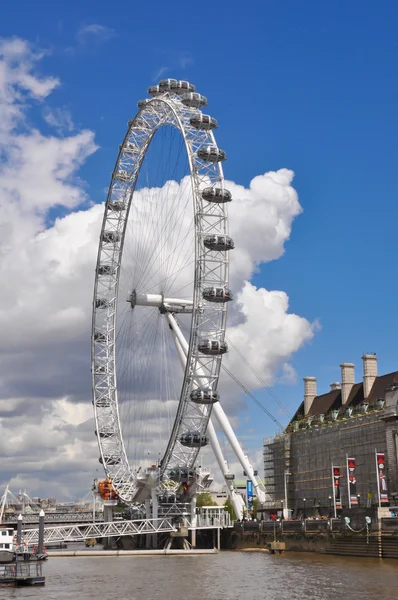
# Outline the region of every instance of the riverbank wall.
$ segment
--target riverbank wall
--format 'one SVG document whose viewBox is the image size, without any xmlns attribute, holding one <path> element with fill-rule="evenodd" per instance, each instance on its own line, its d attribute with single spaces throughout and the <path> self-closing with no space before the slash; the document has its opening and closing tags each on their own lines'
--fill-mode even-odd
<svg viewBox="0 0 398 600">
<path fill-rule="evenodd" d="M 345 518 L 340 519 L 295 521 L 235 523 L 233 529 L 225 533 L 223 543 L 224 549 L 269 548 L 272 541 L 280 541 L 285 543 L 286 551 L 305 552 L 351 556 L 379 558 L 398 558 L 398 518 L 376 519 L 357 514 L 355 519 Z"/>
</svg>

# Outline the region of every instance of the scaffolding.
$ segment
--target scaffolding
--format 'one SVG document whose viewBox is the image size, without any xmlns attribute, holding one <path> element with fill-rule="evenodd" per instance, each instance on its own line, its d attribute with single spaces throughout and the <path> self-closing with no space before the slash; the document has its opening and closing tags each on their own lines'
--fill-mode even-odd
<svg viewBox="0 0 398 600">
<path fill-rule="evenodd" d="M 290 424 L 285 433 L 264 440 L 264 466 L 266 486 L 273 500 L 264 508 L 277 509 L 283 508 L 285 473 L 291 473 L 286 480 L 287 488 L 287 506 L 294 511 L 296 516 L 306 512 L 306 516 L 325 515 L 330 514 L 333 494 L 332 477 L 332 465 L 340 468 L 340 485 L 342 505 L 348 507 L 348 492 L 346 462 L 347 455 L 356 459 L 356 476 L 357 482 L 356 493 L 362 506 L 369 506 L 377 501 L 378 493 L 377 489 L 378 481 L 376 472 L 375 451 L 387 453 L 386 440 L 386 423 L 382 420 L 379 409 L 365 413 L 359 412 L 343 415 L 332 415 L 327 420 L 321 415 L 301 421 L 297 427 L 294 422 Z M 390 476 L 388 485 L 390 490 L 392 481 Z"/>
</svg>

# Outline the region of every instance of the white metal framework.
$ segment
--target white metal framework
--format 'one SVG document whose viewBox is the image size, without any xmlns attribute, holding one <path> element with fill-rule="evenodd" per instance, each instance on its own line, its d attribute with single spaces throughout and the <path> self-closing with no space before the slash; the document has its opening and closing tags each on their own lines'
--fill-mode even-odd
<svg viewBox="0 0 398 600">
<path fill-rule="evenodd" d="M 198 529 L 230 528 L 231 524 L 230 516 L 220 508 L 215 510 L 214 508 L 198 516 L 194 526 L 187 515 L 178 519 L 168 518 L 149 519 L 93 523 L 86 525 L 77 524 L 44 528 L 44 543 L 54 542 L 78 542 L 87 539 L 109 537 L 118 537 L 126 535 L 138 535 L 162 533 L 177 531 L 180 526 Z M 24 543 L 28 546 L 37 544 L 39 539 L 39 529 L 25 529 L 23 536 Z"/>
<path fill-rule="evenodd" d="M 169 501 L 192 502 L 198 486 L 206 487 L 206 475 L 194 466 L 200 449 L 210 443 L 221 470 L 238 518 L 242 516 L 244 502 L 234 491 L 233 479 L 220 447 L 211 417 L 212 411 L 243 468 L 252 480 L 257 495 L 262 502 L 265 496 L 220 404 L 217 389 L 222 357 L 227 350 L 225 339 L 227 304 L 233 298 L 228 286 L 228 253 L 235 245 L 228 235 L 227 203 L 233 198 L 225 188 L 221 162 L 226 159 L 224 151 L 218 148 L 213 133 L 218 121 L 199 110 L 208 102 L 190 83 L 167 79 L 148 89 L 151 98 L 138 102 L 139 112 L 129 123 L 112 175 L 100 237 L 93 303 L 92 341 L 93 401 L 101 463 L 122 500 L 128 503 L 152 501 L 152 518 L 158 517 L 158 505 Z M 156 144 L 171 128 L 170 146 L 155 153 Z M 161 417 L 160 433 L 150 422 L 156 412 L 167 413 L 169 418 Z M 183 366 L 183 377 L 173 371 L 177 356 Z M 151 448 L 146 448 L 140 436 L 146 427 Z M 146 455 L 153 456 L 150 466 L 140 465 Z M 168 340 L 173 340 L 174 355 L 170 360 Z M 149 180 L 148 156 L 152 156 L 151 180 Z M 156 400 L 159 394 L 165 396 L 162 403 Z M 183 172 L 178 169 L 185 160 Z M 131 423 L 137 424 L 132 434 Z"/>
<path fill-rule="evenodd" d="M 154 294 L 147 293 L 153 289 L 154 275 L 150 273 L 146 280 L 150 285 L 139 287 L 139 276 L 131 284 L 129 302 L 132 312 L 137 311 L 139 306 L 152 307 L 167 315 L 179 313 L 190 313 L 190 333 L 188 357 L 176 415 L 169 441 L 161 461 L 161 476 L 173 479 L 173 469 L 193 469 L 200 448 L 206 440 L 206 429 L 212 406 L 191 401 L 191 392 L 195 389 L 198 369 L 205 374 L 207 387 L 215 393 L 217 387 L 222 353 L 225 348 L 226 301 L 214 301 L 210 294 L 227 294 L 228 276 L 228 251 L 219 249 L 213 250 L 204 244 L 205 238 L 211 236 L 227 236 L 227 218 L 225 202 L 205 201 L 203 192 L 224 194 L 221 161 L 225 155 L 216 145 L 212 131 L 192 125 L 201 113 L 196 107 L 184 105 L 180 96 L 167 89 L 163 93 L 145 103 L 129 126 L 118 156 L 109 191 L 101 233 L 96 272 L 94 299 L 92 345 L 92 370 L 96 427 L 101 455 L 100 460 L 122 499 L 129 502 L 138 500 L 143 483 L 148 490 L 148 473 L 132 469 L 127 455 L 119 412 L 117 383 L 117 338 L 118 294 L 125 238 L 127 234 L 129 215 L 141 208 L 135 205 L 135 190 L 142 163 L 156 132 L 164 126 L 172 126 L 179 131 L 183 139 L 188 159 L 190 188 L 189 194 L 193 212 L 192 278 L 191 299 L 164 296 L 166 290 L 158 286 Z M 161 254 L 159 244 L 166 243 L 164 239 L 153 241 L 152 254 Z M 177 252 L 181 241 L 176 239 L 173 250 Z M 175 215 L 171 214 L 163 217 L 171 223 Z M 169 275 L 169 280 L 178 276 L 177 272 Z M 139 261 L 139 256 L 132 256 L 132 261 Z M 141 284 L 145 278 L 141 272 Z"/>
</svg>

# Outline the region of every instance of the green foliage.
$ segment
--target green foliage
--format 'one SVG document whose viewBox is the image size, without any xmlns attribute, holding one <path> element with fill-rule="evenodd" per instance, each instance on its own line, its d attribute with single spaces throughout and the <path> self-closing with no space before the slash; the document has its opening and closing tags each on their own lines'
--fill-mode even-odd
<svg viewBox="0 0 398 600">
<path fill-rule="evenodd" d="M 206 492 L 203 492 L 198 494 L 196 500 L 196 506 L 198 507 L 209 506 L 213 506 L 214 502 L 210 493 Z"/>
<path fill-rule="evenodd" d="M 229 514 L 230 514 L 232 520 L 235 521 L 237 518 L 234 509 L 230 500 L 228 499 L 227 499 L 224 504 L 224 506 Z"/>
<path fill-rule="evenodd" d="M 252 516 L 253 518 L 257 518 L 257 511 L 259 503 L 258 498 L 254 498 L 253 501 L 253 505 Z"/>
</svg>

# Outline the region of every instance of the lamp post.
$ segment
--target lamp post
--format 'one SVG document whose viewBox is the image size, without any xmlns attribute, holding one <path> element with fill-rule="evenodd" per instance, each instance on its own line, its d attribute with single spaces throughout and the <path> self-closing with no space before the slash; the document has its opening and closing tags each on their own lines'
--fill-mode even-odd
<svg viewBox="0 0 398 600">
<path fill-rule="evenodd" d="M 360 507 L 360 494 L 358 493 L 357 495 L 357 499 L 358 507 Z"/>
<path fill-rule="evenodd" d="M 280 520 L 284 520 L 285 516 L 284 516 L 285 514 L 284 509 L 285 511 L 284 506 L 284 501 L 282 498 L 281 502 L 282 508 L 282 519 Z"/>
<path fill-rule="evenodd" d="M 289 473 L 285 468 L 284 473 L 284 514 L 283 512 L 284 519 L 288 519 L 289 517 L 288 506 L 287 487 L 287 476 L 291 475 L 290 471 Z"/>
<path fill-rule="evenodd" d="M 304 521 L 306 518 L 306 498 L 303 498 L 303 502 L 304 506 L 303 515 Z"/>
<path fill-rule="evenodd" d="M 330 495 L 328 496 L 329 502 L 329 515 L 328 515 L 330 519 L 332 516 L 332 496 Z"/>
</svg>

